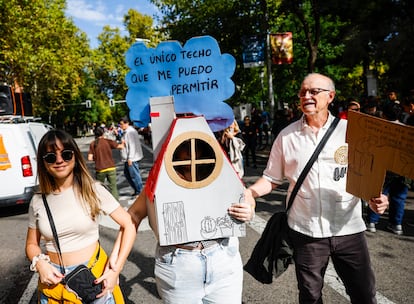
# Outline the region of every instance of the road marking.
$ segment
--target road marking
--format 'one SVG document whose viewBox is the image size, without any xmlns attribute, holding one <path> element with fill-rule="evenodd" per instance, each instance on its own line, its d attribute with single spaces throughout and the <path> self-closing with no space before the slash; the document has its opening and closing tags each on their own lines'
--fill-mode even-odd
<svg viewBox="0 0 414 304">
<path fill-rule="evenodd" d="M 36 291 L 38 283 L 38 277 L 39 279 L 38 273 L 34 273 L 25 290 L 18 303 L 19 304 L 25 304 L 30 303 L 30 301 L 33 295 Z"/>
<path fill-rule="evenodd" d="M 325 284 L 329 286 L 338 293 L 350 301 L 350 299 L 346 292 L 345 288 L 341 280 L 337 274 L 331 262 L 329 262 L 325 275 L 324 280 Z M 250 227 L 261 235 L 267 223 L 267 221 L 256 215 L 253 220 L 249 223 Z M 377 291 L 376 296 L 378 304 L 396 304 L 391 301 Z"/>
</svg>

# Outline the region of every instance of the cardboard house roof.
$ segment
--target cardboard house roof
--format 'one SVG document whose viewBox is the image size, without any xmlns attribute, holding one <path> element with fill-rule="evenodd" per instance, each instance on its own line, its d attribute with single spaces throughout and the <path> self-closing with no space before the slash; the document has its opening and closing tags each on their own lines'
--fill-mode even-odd
<svg viewBox="0 0 414 304">
<path fill-rule="evenodd" d="M 177 244 L 208 239 L 245 235 L 245 224 L 230 218 L 227 211 L 228 207 L 243 200 L 244 186 L 203 116 L 193 117 L 180 117 L 173 120 L 170 130 L 147 179 L 145 191 L 155 210 L 159 240 L 161 245 Z M 185 147 L 188 154 L 184 159 L 177 158 L 178 153 Z M 182 169 L 186 169 L 191 178 L 183 178 Z"/>
</svg>

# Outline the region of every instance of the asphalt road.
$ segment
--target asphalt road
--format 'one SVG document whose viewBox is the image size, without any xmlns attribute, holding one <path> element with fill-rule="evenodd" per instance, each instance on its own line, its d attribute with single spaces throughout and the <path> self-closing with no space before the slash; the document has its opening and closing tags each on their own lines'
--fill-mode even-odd
<svg viewBox="0 0 414 304">
<path fill-rule="evenodd" d="M 408 226 L 406 222 L 414 222 L 414 193 L 410 192 L 407 202 L 403 228 L 404 236 L 396 236 L 386 230 L 387 218 L 386 213 L 381 219 L 377 233 L 367 233 L 367 237 L 374 269 L 377 279 L 378 303 L 405 303 L 410 304 L 414 302 L 414 265 L 411 261 L 414 250 L 414 227 Z M 24 254 L 24 247 L 27 224 L 27 217 L 26 208 L 10 208 L 0 211 L 0 239 L 1 243 L 0 250 L 0 303 L 35 303 L 36 296 L 35 292 L 37 276 L 29 271 L 29 264 Z M 156 240 L 148 225 L 144 223 L 140 228 L 135 244 L 120 277 L 120 284 L 126 298 L 126 303 L 162 303 L 157 294 L 153 272 L 154 264 L 153 258 L 156 244 Z M 249 274 L 245 273 L 244 280 L 243 303 L 297 303 L 298 294 L 293 264 L 282 276 L 269 285 L 264 285 L 254 280 Z M 258 200 L 257 213 L 255 220 L 247 227 L 247 236 L 240 239 L 240 249 L 243 261 L 247 260 L 268 218 L 277 210 L 281 208 L 284 200 L 286 186 Z M 350 303 L 341 283 L 335 272 L 332 268 L 328 268 L 325 282 L 323 299 L 325 303 Z M 108 218 L 103 218 L 101 222 L 101 243 L 107 252 L 111 250 L 113 242 L 117 234 L 117 226 Z M 130 195 L 132 191 L 122 174 L 122 165 L 119 161 L 119 154 L 116 150 L 114 156 L 117 160 L 118 181 L 120 193 L 120 202 L 126 209 L 133 199 Z M 258 168 L 247 168 L 244 181 L 247 186 L 252 183 L 262 174 L 267 158 L 266 151 L 258 152 Z M 142 175 L 145 180 L 153 163 L 151 150 L 149 146 L 144 146 L 145 158 L 140 164 Z M 86 156 L 87 147 L 92 138 L 77 138 L 80 147 Z"/>
</svg>

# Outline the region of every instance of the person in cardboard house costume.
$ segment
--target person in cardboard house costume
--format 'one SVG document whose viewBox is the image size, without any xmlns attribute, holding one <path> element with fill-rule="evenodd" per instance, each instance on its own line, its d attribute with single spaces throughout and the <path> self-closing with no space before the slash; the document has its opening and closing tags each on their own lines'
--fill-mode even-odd
<svg viewBox="0 0 414 304">
<path fill-rule="evenodd" d="M 233 110 L 225 102 L 234 93 L 235 85 L 231 79 L 237 63 L 233 56 L 221 53 L 217 42 L 212 36 L 198 36 L 190 39 L 183 45 L 176 41 L 164 41 L 155 48 L 147 48 L 145 44 L 137 42 L 126 52 L 126 62 L 131 70 L 125 78 L 129 88 L 126 99 L 135 123 L 144 125 L 150 122 L 152 131 L 152 143 L 155 161 L 142 192 L 128 210 L 137 228 L 146 215 L 158 242 L 155 254 L 155 275 L 158 292 L 164 303 L 242 303 L 243 267 L 239 251 L 238 237 L 246 235 L 245 222 L 253 218 L 254 206 L 244 203 L 244 185 L 213 133 L 229 126 L 234 119 Z M 168 54 L 170 61 L 154 62 L 153 57 L 162 58 Z M 140 81 L 140 75 L 147 77 Z M 150 109 L 147 113 L 149 99 Z"/>
<path fill-rule="evenodd" d="M 151 227 L 158 240 L 155 256 L 155 275 L 158 292 L 164 303 L 241 303 L 242 295 L 243 267 L 239 251 L 238 236 L 245 236 L 245 222 L 251 220 L 254 214 L 254 206 L 243 202 L 244 187 L 240 179 L 212 133 L 204 117 L 194 116 L 174 119 L 168 134 L 152 168 L 143 192 L 137 198 L 128 211 L 131 215 L 137 229 L 143 219 L 148 216 Z"/>
</svg>

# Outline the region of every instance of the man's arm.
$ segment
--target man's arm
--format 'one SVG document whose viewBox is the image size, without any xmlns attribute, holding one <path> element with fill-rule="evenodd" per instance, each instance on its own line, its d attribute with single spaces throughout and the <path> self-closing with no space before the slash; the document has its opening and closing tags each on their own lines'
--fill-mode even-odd
<svg viewBox="0 0 414 304">
<path fill-rule="evenodd" d="M 273 189 L 277 187 L 277 185 L 271 182 L 263 177 L 261 177 L 252 185 L 245 190 L 245 199 L 249 200 L 257 198 L 267 194 L 271 192 Z"/>
</svg>

